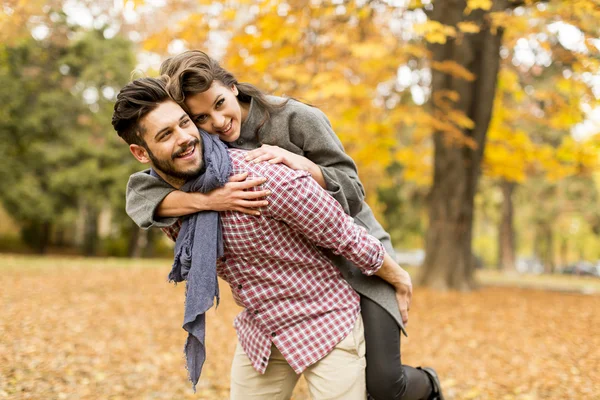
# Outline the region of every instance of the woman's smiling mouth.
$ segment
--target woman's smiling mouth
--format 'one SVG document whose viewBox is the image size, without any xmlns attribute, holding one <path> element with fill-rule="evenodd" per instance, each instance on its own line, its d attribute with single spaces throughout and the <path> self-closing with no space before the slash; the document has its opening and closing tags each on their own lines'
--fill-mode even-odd
<svg viewBox="0 0 600 400">
<path fill-rule="evenodd" d="M 227 135 L 231 132 L 232 128 L 232 120 L 230 120 L 226 127 L 224 129 L 220 129 L 218 130 L 218 134 Z"/>
</svg>

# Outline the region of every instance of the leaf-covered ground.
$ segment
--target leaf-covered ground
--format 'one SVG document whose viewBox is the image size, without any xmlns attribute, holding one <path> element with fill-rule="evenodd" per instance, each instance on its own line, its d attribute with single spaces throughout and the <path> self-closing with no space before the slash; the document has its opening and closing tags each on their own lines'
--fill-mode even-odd
<svg viewBox="0 0 600 400">
<path fill-rule="evenodd" d="M 208 358 L 195 396 L 187 383 L 182 352 L 185 334 L 181 328 L 184 294 L 183 284 L 176 287 L 166 283 L 169 260 L 135 261 L 15 257 L 0 255 L 0 399 L 226 399 L 228 395 L 229 367 L 236 340 L 231 321 L 240 309 L 233 303 L 227 286 L 222 284 L 222 302 L 218 309 L 208 312 Z M 406 364 L 435 366 L 441 376 L 447 399 L 600 399 L 600 296 L 504 287 L 482 289 L 473 293 L 438 292 L 416 288 L 410 317 L 409 338 L 403 341 L 403 357 Z M 293 399 L 308 399 L 305 384 L 301 380 Z"/>
</svg>

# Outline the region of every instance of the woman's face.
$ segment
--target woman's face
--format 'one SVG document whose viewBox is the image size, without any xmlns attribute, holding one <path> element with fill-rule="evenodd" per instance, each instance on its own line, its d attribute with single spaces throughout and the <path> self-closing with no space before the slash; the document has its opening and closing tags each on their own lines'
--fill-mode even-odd
<svg viewBox="0 0 600 400">
<path fill-rule="evenodd" d="M 238 139 L 240 135 L 242 122 L 247 118 L 247 109 L 241 107 L 237 99 L 238 89 L 233 85 L 229 87 L 224 86 L 221 82 L 215 80 L 209 89 L 204 92 L 194 94 L 186 96 L 185 103 L 190 112 L 190 116 L 198 128 L 202 129 L 209 133 L 218 135 L 220 139 L 226 142 L 232 142 Z"/>
</svg>

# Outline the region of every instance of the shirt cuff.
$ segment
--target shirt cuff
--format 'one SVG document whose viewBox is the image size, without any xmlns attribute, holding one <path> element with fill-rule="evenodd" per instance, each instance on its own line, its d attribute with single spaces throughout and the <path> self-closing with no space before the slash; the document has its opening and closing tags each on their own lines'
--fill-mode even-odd
<svg viewBox="0 0 600 400">
<path fill-rule="evenodd" d="M 384 257 L 386 253 L 385 249 L 382 244 L 378 241 L 378 248 L 376 258 L 371 268 L 363 269 L 362 271 L 364 275 L 369 276 L 374 275 L 382 266 L 384 261 Z"/>
</svg>

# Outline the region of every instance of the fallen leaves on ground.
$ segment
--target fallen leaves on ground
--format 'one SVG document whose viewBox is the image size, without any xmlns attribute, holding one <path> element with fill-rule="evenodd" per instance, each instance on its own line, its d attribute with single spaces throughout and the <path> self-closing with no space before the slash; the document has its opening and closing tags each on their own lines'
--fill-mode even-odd
<svg viewBox="0 0 600 400">
<path fill-rule="evenodd" d="M 166 283 L 169 260 L 133 261 L 9 257 L 4 255 L 0 260 L 0 399 L 228 399 L 230 363 L 237 339 L 231 322 L 240 309 L 233 302 L 227 285 L 221 282 L 222 305 L 207 314 L 207 359 L 197 393 L 193 394 L 187 379 L 182 350 L 186 335 L 181 327 L 185 286 Z M 600 296 L 595 296 L 509 288 L 486 288 L 470 293 L 438 292 L 416 287 L 410 317 L 409 338 L 402 341 L 403 360 L 406 364 L 434 366 L 440 375 L 447 399 L 600 399 Z M 302 380 L 294 392 L 294 400 L 309 399 L 305 384 Z"/>
</svg>

